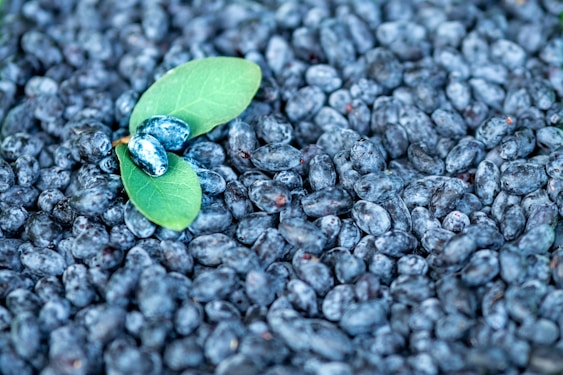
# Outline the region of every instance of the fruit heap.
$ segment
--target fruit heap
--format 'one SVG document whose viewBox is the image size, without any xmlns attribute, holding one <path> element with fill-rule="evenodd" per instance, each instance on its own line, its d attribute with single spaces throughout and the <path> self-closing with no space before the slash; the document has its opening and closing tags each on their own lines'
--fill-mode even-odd
<svg viewBox="0 0 563 375">
<path fill-rule="evenodd" d="M 133 162 L 149 175 L 155 177 L 163 176 L 168 169 L 168 158 L 166 151 L 181 153 L 186 149 L 191 132 L 190 127 L 187 123 L 177 118 L 170 116 L 159 115 L 150 117 L 143 121 L 137 128 L 136 133 L 131 138 L 128 143 L 128 148 Z"/>
</svg>

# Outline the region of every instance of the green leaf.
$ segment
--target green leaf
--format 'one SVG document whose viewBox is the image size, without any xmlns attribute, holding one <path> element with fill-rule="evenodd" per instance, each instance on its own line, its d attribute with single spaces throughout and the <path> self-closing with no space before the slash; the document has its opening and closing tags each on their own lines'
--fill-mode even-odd
<svg viewBox="0 0 563 375">
<path fill-rule="evenodd" d="M 188 227 L 196 217 L 200 210 L 202 193 L 198 177 L 188 164 L 180 157 L 172 153 L 168 153 L 169 163 L 169 170 L 161 177 L 152 177 L 148 175 L 135 165 L 131 159 L 126 145 L 121 144 L 116 147 L 116 151 L 120 164 L 121 177 L 126 191 L 131 201 L 142 214 L 154 223 L 167 228 L 180 231 Z"/>
<path fill-rule="evenodd" d="M 146 118 L 156 115 L 170 115 L 185 121 L 190 125 L 192 132 L 192 138 L 208 132 L 216 126 L 227 122 L 240 115 L 249 104 L 259 88 L 261 77 L 261 70 L 257 64 L 243 59 L 231 57 L 212 57 L 188 62 L 169 71 L 159 79 L 142 95 L 131 114 L 129 126 L 130 133 L 135 134 L 136 127 Z"/>
</svg>

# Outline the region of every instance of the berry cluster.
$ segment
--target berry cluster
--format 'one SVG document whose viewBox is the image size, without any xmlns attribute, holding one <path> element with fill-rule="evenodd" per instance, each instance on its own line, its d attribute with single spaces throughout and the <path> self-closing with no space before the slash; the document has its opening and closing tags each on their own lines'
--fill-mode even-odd
<svg viewBox="0 0 563 375">
<path fill-rule="evenodd" d="M 182 152 L 186 149 L 191 132 L 190 127 L 187 123 L 177 118 L 170 116 L 159 115 L 150 117 L 142 122 L 137 129 L 136 134 L 132 136 L 128 143 L 128 148 L 132 161 L 145 172 L 151 176 L 156 177 L 162 176 L 168 169 L 168 157 L 165 151 Z"/>
</svg>

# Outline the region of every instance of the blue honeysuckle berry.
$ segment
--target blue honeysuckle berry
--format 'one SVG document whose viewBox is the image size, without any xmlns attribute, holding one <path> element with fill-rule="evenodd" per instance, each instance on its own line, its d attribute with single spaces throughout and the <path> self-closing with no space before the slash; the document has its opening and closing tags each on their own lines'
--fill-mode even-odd
<svg viewBox="0 0 563 375">
<path fill-rule="evenodd" d="M 147 134 L 152 136 L 160 142 L 166 151 L 180 152 L 184 150 L 187 146 L 191 132 L 190 126 L 185 122 L 175 117 L 162 115 L 158 115 L 147 118 L 137 127 L 136 134 Z"/>
<path fill-rule="evenodd" d="M 154 177 L 162 176 L 168 170 L 168 158 L 165 150 L 161 143 L 154 137 L 148 134 L 137 134 L 132 136 L 128 143 L 128 147 L 132 161 L 146 173 Z"/>
</svg>

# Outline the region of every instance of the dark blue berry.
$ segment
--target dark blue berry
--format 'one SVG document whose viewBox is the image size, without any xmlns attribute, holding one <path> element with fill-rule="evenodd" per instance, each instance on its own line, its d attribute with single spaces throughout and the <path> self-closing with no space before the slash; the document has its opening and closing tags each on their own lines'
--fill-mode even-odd
<svg viewBox="0 0 563 375">
<path fill-rule="evenodd" d="M 72 152 L 76 160 L 83 160 L 87 162 L 95 163 L 100 162 L 103 158 L 107 157 L 111 150 L 112 146 L 110 138 L 106 132 L 98 130 L 86 130 L 77 135 L 73 142 Z"/>
<path fill-rule="evenodd" d="M 283 171 L 295 168 L 296 167 L 303 162 L 303 156 L 300 151 L 286 143 L 272 143 L 255 149 L 250 155 L 251 160 L 258 169 L 271 172 L 274 171 Z"/>
<path fill-rule="evenodd" d="M 137 165 L 146 173 L 154 177 L 162 176 L 168 169 L 168 157 L 165 150 L 156 138 L 148 134 L 140 134 L 132 136 L 128 143 L 128 147 L 132 161 Z"/>
<path fill-rule="evenodd" d="M 370 332 L 385 324 L 387 320 L 387 312 L 382 302 L 380 301 L 375 300 L 365 302 L 352 304 L 345 310 L 340 321 L 340 327 L 347 333 L 352 336 L 354 336 Z"/>
<path fill-rule="evenodd" d="M 166 151 L 182 152 L 187 146 L 191 131 L 190 126 L 185 122 L 177 118 L 170 116 L 160 116 L 153 116 L 143 121 L 136 129 L 136 134 L 141 135 L 151 135 L 161 144 Z"/>
<path fill-rule="evenodd" d="M 282 258 L 288 254 L 290 246 L 285 240 L 280 231 L 274 228 L 268 228 L 257 238 L 252 247 L 252 250 L 258 255 L 261 266 L 265 268 L 274 262 Z"/>
<path fill-rule="evenodd" d="M 220 144 L 214 142 L 204 141 L 200 141 L 190 146 L 188 150 L 186 150 L 185 156 L 187 156 L 202 164 L 203 167 L 211 169 L 223 164 L 225 160 L 225 151 Z"/>
</svg>

